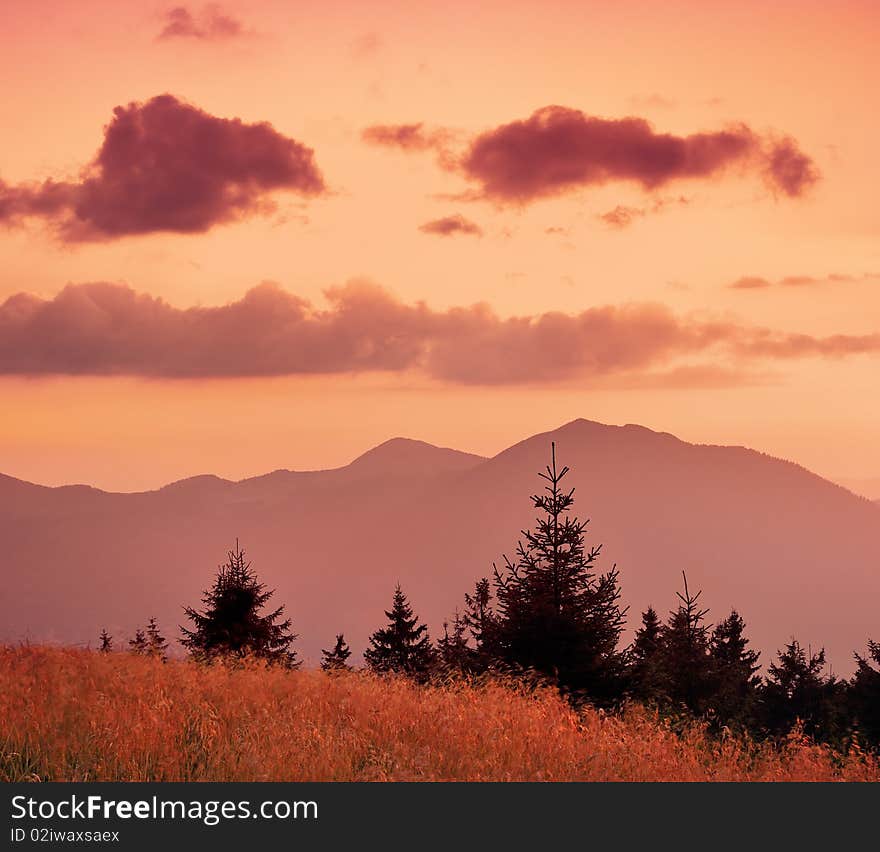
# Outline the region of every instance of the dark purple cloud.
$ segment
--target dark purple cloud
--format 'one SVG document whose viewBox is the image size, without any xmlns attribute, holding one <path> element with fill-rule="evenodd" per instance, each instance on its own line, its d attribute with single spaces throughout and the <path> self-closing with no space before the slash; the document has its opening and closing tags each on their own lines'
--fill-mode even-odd
<svg viewBox="0 0 880 852">
<path fill-rule="evenodd" d="M 680 135 L 657 132 L 647 120 L 637 117 L 610 119 L 591 116 L 578 110 L 559 106 L 548 106 L 534 112 L 530 117 L 498 126 L 477 136 L 457 158 L 449 154 L 449 132 L 427 131 L 423 124 L 377 125 L 362 132 L 365 141 L 409 151 L 437 150 L 443 167 L 458 170 L 477 187 L 464 197 L 485 198 L 501 203 L 522 204 L 612 182 L 633 182 L 650 192 L 679 180 L 710 180 L 732 170 L 761 174 L 774 191 L 794 198 L 803 195 L 819 178 L 816 166 L 792 138 L 766 139 L 741 122 L 717 131 Z"/>
<path fill-rule="evenodd" d="M 46 218 L 65 241 L 102 240 L 137 234 L 166 231 L 184 233 L 204 232 L 216 225 L 273 210 L 272 192 L 284 190 L 312 197 L 326 188 L 311 149 L 280 133 L 267 123 L 248 124 L 238 119 L 218 118 L 166 94 L 147 101 L 116 108 L 96 157 L 77 182 L 45 182 L 41 184 L 0 185 L 0 223 L 14 224 L 27 217 Z"/>
<path fill-rule="evenodd" d="M 789 137 L 767 149 L 763 140 L 744 123 L 724 130 L 683 136 L 656 132 L 650 123 L 641 118 L 606 119 L 586 115 L 582 111 L 551 105 L 535 112 L 528 119 L 512 122 L 481 134 L 473 141 L 460 162 L 465 175 L 481 185 L 483 196 L 503 202 L 526 202 L 571 191 L 576 188 L 618 181 L 633 181 L 646 190 L 654 190 L 676 180 L 713 178 L 732 168 L 749 168 L 762 163 L 774 188 L 790 196 L 800 196 L 817 178 L 812 162 Z"/>
<path fill-rule="evenodd" d="M 419 230 L 425 233 L 446 237 L 460 234 L 482 236 L 483 232 L 480 226 L 459 214 L 457 214 L 430 221 L 420 226 Z"/>
<path fill-rule="evenodd" d="M 0 375 L 128 375 L 170 378 L 269 376 L 418 370 L 430 377 L 453 383 L 483 385 L 619 378 L 624 383 L 652 374 L 706 375 L 706 366 L 735 371 L 757 359 L 774 360 L 804 357 L 833 357 L 880 352 L 880 334 L 816 336 L 786 333 L 724 321 L 677 316 L 660 304 L 592 307 L 575 314 L 556 312 L 502 319 L 483 303 L 436 312 L 422 303 L 406 305 L 375 285 L 355 283 L 327 291 L 327 307 L 319 307 L 272 284 L 261 284 L 237 301 L 218 307 L 176 308 L 161 300 L 116 283 L 69 285 L 49 301 L 21 292 L 0 305 Z"/>
<path fill-rule="evenodd" d="M 163 16 L 164 25 L 157 37 L 159 41 L 179 38 L 212 41 L 228 40 L 245 35 L 244 26 L 239 20 L 224 12 L 218 4 L 205 5 L 199 12 L 193 13 L 188 6 L 179 6 L 169 9 Z"/>
</svg>

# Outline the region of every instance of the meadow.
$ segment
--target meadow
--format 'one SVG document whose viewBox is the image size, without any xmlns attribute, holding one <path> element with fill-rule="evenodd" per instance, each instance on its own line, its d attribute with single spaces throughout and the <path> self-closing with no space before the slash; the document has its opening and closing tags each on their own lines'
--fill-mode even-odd
<svg viewBox="0 0 880 852">
<path fill-rule="evenodd" d="M 243 667 L 201 666 L 185 661 L 161 661 L 127 653 L 100 653 L 75 649 L 21 646 L 0 648 L 0 781 L 605 781 L 879 781 L 878 759 L 854 749 L 843 755 L 793 734 L 781 746 L 732 735 L 711 737 L 696 723 L 677 733 L 651 711 L 635 705 L 618 714 L 573 709 L 551 689 L 528 691 L 502 680 L 422 686 L 403 678 L 356 672 L 286 671 L 254 664 Z"/>
</svg>

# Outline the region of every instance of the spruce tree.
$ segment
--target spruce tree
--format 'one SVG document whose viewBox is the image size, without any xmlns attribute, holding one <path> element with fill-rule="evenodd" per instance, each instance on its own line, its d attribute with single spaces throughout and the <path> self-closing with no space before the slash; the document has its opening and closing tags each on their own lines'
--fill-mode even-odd
<svg viewBox="0 0 880 852">
<path fill-rule="evenodd" d="M 382 673 L 393 672 L 416 676 L 421 678 L 427 676 L 434 661 L 434 656 L 426 625 L 419 622 L 398 583 L 393 596 L 392 608 L 384 613 L 389 620 L 387 627 L 378 630 L 370 637 L 370 647 L 364 652 L 364 657 L 369 667 L 374 671 Z"/>
<path fill-rule="evenodd" d="M 130 651 L 139 655 L 146 655 L 149 647 L 146 635 L 143 629 L 139 628 L 135 631 L 135 635 L 128 643 Z"/>
<path fill-rule="evenodd" d="M 658 705 L 664 704 L 666 698 L 663 665 L 663 625 L 656 611 L 650 606 L 642 615 L 642 624 L 635 634 L 633 643 L 629 651 L 629 668 L 628 673 L 629 693 L 633 698 L 649 704 Z"/>
<path fill-rule="evenodd" d="M 322 649 L 322 661 L 321 666 L 322 670 L 330 672 L 346 671 L 350 671 L 351 667 L 347 662 L 352 653 L 344 638 L 344 634 L 337 634 L 335 645 L 332 650 Z"/>
<path fill-rule="evenodd" d="M 476 582 L 473 594 L 465 593 L 465 610 L 461 618 L 474 645 L 471 664 L 473 671 L 484 671 L 490 667 L 497 653 L 497 618 L 492 606 L 492 594 L 490 580 L 485 577 Z"/>
<path fill-rule="evenodd" d="M 442 672 L 452 674 L 471 673 L 475 668 L 475 651 L 469 646 L 467 638 L 467 623 L 456 609 L 452 623 L 452 633 L 448 622 L 443 622 L 444 635 L 437 643 L 437 662 Z"/>
<path fill-rule="evenodd" d="M 749 648 L 749 641 L 744 634 L 745 622 L 735 610 L 714 628 L 710 641 L 710 653 L 712 686 L 711 708 L 718 725 L 749 727 L 753 722 L 761 679 L 757 676 L 759 653 Z"/>
<path fill-rule="evenodd" d="M 822 648 L 816 653 L 804 648 L 794 638 L 778 655 L 778 660 L 769 666 L 767 680 L 762 694 L 765 724 L 770 733 L 780 736 L 787 735 L 798 723 L 805 735 L 817 740 L 840 743 L 846 732 L 847 724 L 844 715 L 844 684 L 833 677 L 824 674 L 826 652 Z"/>
<path fill-rule="evenodd" d="M 496 567 L 494 577 L 498 615 L 496 630 L 497 654 L 503 662 L 514 667 L 533 670 L 556 680 L 565 691 L 603 705 L 617 699 L 622 685 L 623 659 L 617 648 L 625 613 L 619 605 L 620 593 L 616 566 L 606 573 L 597 575 L 593 566 L 600 554 L 601 545 L 586 549 L 584 540 L 587 523 L 569 514 L 574 501 L 574 489 L 563 490 L 562 482 L 570 468 L 557 469 L 555 446 L 551 444 L 551 465 L 538 475 L 546 482 L 544 493 L 532 496 L 533 505 L 540 513 L 533 531 L 523 531 L 524 539 L 518 543 L 515 562 L 505 557 L 502 571 Z"/>
<path fill-rule="evenodd" d="M 100 643 L 99 650 L 104 653 L 110 653 L 113 649 L 113 639 L 106 629 L 102 629 L 99 638 Z"/>
<path fill-rule="evenodd" d="M 677 610 L 672 612 L 662 634 L 664 683 L 667 697 L 674 708 L 684 708 L 696 715 L 702 715 L 708 708 L 712 691 L 711 664 L 709 653 L 709 627 L 704 620 L 709 610 L 699 608 L 698 602 L 702 591 L 692 595 L 689 590 L 686 576 L 683 571 L 684 593 L 676 593 L 680 600 Z"/>
<path fill-rule="evenodd" d="M 859 738 L 863 744 L 880 749 L 880 643 L 869 640 L 867 657 L 856 654 L 857 670 L 851 682 L 849 692 L 850 710 Z"/>
<path fill-rule="evenodd" d="M 203 594 L 204 611 L 200 612 L 191 607 L 185 607 L 185 613 L 193 623 L 193 630 L 181 627 L 183 635 L 182 642 L 195 660 L 208 661 L 218 658 L 237 659 L 252 657 L 290 668 L 298 667 L 300 663 L 291 645 L 299 637 L 291 631 L 291 619 L 280 620 L 284 612 L 283 606 L 264 614 L 260 613 L 275 592 L 266 590 L 265 584 L 260 583 L 236 540 L 235 549 L 228 552 L 227 562 L 219 567 L 213 586 Z"/>
<path fill-rule="evenodd" d="M 150 656 L 161 659 L 163 662 L 167 660 L 167 654 L 168 644 L 158 628 L 158 624 L 155 617 L 150 617 L 146 631 L 146 638 L 147 644 L 146 653 Z"/>
</svg>

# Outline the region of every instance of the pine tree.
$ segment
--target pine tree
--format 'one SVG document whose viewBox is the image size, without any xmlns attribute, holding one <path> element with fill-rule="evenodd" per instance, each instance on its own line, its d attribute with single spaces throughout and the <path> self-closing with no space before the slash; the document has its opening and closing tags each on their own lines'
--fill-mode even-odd
<svg viewBox="0 0 880 852">
<path fill-rule="evenodd" d="M 704 620 L 709 610 L 699 608 L 700 591 L 693 595 L 689 592 L 686 576 L 683 571 L 684 585 L 684 594 L 677 593 L 680 603 L 677 609 L 671 613 L 662 635 L 664 680 L 667 697 L 674 708 L 683 707 L 696 715 L 701 715 L 708 709 L 708 700 L 712 692 L 711 667 L 709 652 L 709 627 Z"/>
<path fill-rule="evenodd" d="M 472 673 L 475 669 L 475 650 L 469 646 L 467 638 L 467 623 L 456 609 L 452 623 L 452 632 L 450 633 L 448 621 L 443 623 L 444 635 L 437 643 L 437 662 L 441 671 L 448 674 L 463 673 Z"/>
<path fill-rule="evenodd" d="M 829 742 L 840 742 L 846 731 L 847 725 L 844 716 L 844 683 L 824 674 L 826 652 L 822 648 L 816 653 L 802 647 L 797 640 L 793 639 L 778 655 L 777 661 L 769 666 L 767 679 L 763 692 L 764 719 L 767 729 L 775 735 L 786 735 L 799 724 L 804 734 L 814 739 Z"/>
<path fill-rule="evenodd" d="M 113 639 L 106 629 L 102 629 L 99 636 L 100 644 L 99 650 L 104 653 L 110 653 L 113 649 Z"/>
<path fill-rule="evenodd" d="M 149 620 L 146 631 L 146 636 L 147 646 L 146 653 L 150 656 L 161 659 L 163 662 L 167 660 L 167 655 L 168 643 L 162 635 L 158 627 L 157 619 L 152 616 Z"/>
<path fill-rule="evenodd" d="M 666 699 L 663 666 L 663 625 L 656 611 L 650 606 L 642 615 L 642 626 L 636 631 L 633 643 L 629 651 L 629 669 L 628 673 L 629 691 L 633 698 L 646 703 L 658 705 L 664 704 Z"/>
<path fill-rule="evenodd" d="M 856 654 L 857 669 L 850 685 L 850 708 L 859 738 L 863 743 L 876 748 L 880 748 L 880 643 L 868 640 L 868 655 L 864 657 Z"/>
<path fill-rule="evenodd" d="M 568 513 L 574 502 L 574 489 L 563 491 L 562 482 L 570 468 L 557 469 L 555 445 L 551 444 L 551 465 L 538 475 L 547 482 L 543 494 L 532 496 L 533 507 L 540 512 L 534 531 L 522 531 L 526 540 L 518 542 L 516 562 L 505 557 L 503 571 L 496 567 L 494 577 L 498 614 L 496 635 L 498 655 L 504 663 L 541 673 L 555 679 L 564 690 L 598 703 L 612 702 L 620 692 L 624 657 L 616 650 L 626 613 L 619 605 L 620 593 L 616 565 L 606 574 L 595 574 L 594 567 L 602 546 L 586 549 L 584 541 L 587 524 Z"/>
<path fill-rule="evenodd" d="M 128 643 L 130 651 L 139 655 L 146 655 L 148 650 L 148 643 L 147 638 L 143 629 L 139 628 L 135 631 L 135 635 Z"/>
<path fill-rule="evenodd" d="M 434 657 L 426 625 L 420 624 L 398 583 L 394 594 L 391 610 L 384 612 L 389 621 L 388 626 L 373 633 L 370 639 L 370 647 L 364 652 L 364 658 L 371 669 L 377 672 L 394 672 L 424 677 L 429 673 Z"/>
<path fill-rule="evenodd" d="M 209 661 L 217 658 L 238 659 L 253 657 L 291 668 L 301 665 L 290 645 L 299 637 L 291 631 L 291 619 L 280 620 L 284 611 L 283 606 L 265 614 L 260 612 L 275 593 L 260 583 L 236 540 L 235 550 L 228 552 L 227 562 L 219 567 L 213 586 L 203 594 L 204 611 L 200 612 L 191 607 L 185 607 L 185 613 L 193 623 L 193 630 L 181 627 L 183 635 L 182 643 L 196 660 Z"/>
<path fill-rule="evenodd" d="M 465 593 L 465 611 L 461 618 L 474 644 L 471 666 L 474 671 L 484 671 L 490 667 L 497 652 L 497 618 L 492 606 L 492 594 L 490 580 L 485 577 L 476 582 L 473 594 Z"/>
<path fill-rule="evenodd" d="M 759 652 L 749 649 L 749 641 L 744 634 L 745 622 L 734 609 L 729 616 L 715 627 L 710 640 L 711 673 L 713 692 L 711 698 L 711 708 L 718 725 L 747 727 L 753 722 L 761 679 L 757 676 Z"/>
<path fill-rule="evenodd" d="M 347 671 L 351 671 L 351 666 L 346 662 L 352 653 L 344 638 L 344 634 L 337 634 L 335 646 L 332 650 L 322 649 L 322 661 L 321 666 L 322 670 L 330 672 Z"/>
</svg>

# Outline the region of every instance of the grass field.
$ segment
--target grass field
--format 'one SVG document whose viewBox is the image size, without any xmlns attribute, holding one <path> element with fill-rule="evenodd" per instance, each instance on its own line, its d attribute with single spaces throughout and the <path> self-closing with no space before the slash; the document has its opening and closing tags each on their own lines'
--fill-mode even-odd
<svg viewBox="0 0 880 852">
<path fill-rule="evenodd" d="M 855 752 L 843 756 L 793 737 L 781 748 L 730 736 L 714 740 L 696 726 L 678 735 L 643 708 L 631 708 L 619 717 L 594 711 L 575 712 L 551 691 L 526 694 L 498 681 L 476 686 L 418 686 L 405 680 L 358 673 L 330 676 L 318 671 L 285 672 L 254 666 L 238 670 L 173 661 L 166 664 L 136 656 L 39 647 L 0 648 L 0 781 L 128 780 L 133 781 L 243 780 L 394 781 L 429 780 L 651 781 L 880 780 L 880 767 L 874 758 Z"/>
</svg>

